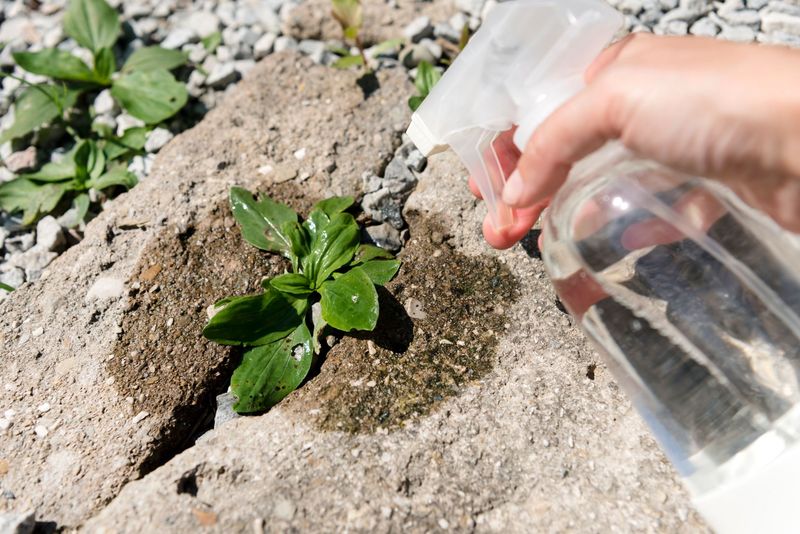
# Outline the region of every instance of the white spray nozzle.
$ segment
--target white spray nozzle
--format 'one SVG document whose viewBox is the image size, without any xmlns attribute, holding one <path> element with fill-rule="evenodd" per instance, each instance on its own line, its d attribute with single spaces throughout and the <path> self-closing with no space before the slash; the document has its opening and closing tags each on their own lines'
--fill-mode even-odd
<svg viewBox="0 0 800 534">
<path fill-rule="evenodd" d="M 583 87 L 583 76 L 587 67 L 611 40 L 623 23 L 622 16 L 602 0 L 513 0 L 496 5 L 472 39 L 414 114 L 407 133 L 420 151 L 427 156 L 451 147 L 463 162 L 478 186 L 487 205 L 492 223 L 497 228 L 507 227 L 514 222 L 513 210 L 502 203 L 501 195 L 508 173 L 493 143 L 500 134 L 516 126 L 513 143 L 522 150 L 536 127 L 551 113 Z"/>
</svg>

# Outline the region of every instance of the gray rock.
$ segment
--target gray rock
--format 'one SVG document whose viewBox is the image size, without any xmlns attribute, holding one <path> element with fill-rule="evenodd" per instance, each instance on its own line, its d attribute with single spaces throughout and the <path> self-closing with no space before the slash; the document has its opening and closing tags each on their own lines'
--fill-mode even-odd
<svg viewBox="0 0 800 534">
<path fill-rule="evenodd" d="M 379 190 L 383 187 L 383 178 L 370 173 L 366 173 L 366 174 L 362 176 L 363 189 L 364 193 L 372 193 Z"/>
<path fill-rule="evenodd" d="M 237 81 L 240 75 L 237 71 L 232 61 L 227 63 L 219 63 L 210 71 L 205 83 L 208 86 L 217 89 L 221 89 Z"/>
<path fill-rule="evenodd" d="M 614 4 L 616 8 L 624 14 L 629 15 L 636 15 L 641 12 L 643 8 L 643 4 L 642 0 L 617 0 Z"/>
<path fill-rule="evenodd" d="M 665 35 L 686 35 L 688 32 L 689 26 L 687 22 L 682 20 L 673 20 L 668 23 L 662 28 Z"/>
<path fill-rule="evenodd" d="M 94 107 L 94 111 L 99 115 L 103 115 L 109 113 L 113 113 L 119 109 L 117 102 L 111 95 L 111 91 L 104 89 L 98 93 L 94 100 L 92 107 Z"/>
<path fill-rule="evenodd" d="M 678 6 L 679 0 L 659 0 L 659 3 L 663 11 L 669 11 L 676 8 Z"/>
<path fill-rule="evenodd" d="M 364 211 L 374 222 L 385 222 L 390 224 L 398 230 L 403 229 L 404 223 L 401 212 L 402 208 L 396 196 L 386 186 L 377 191 L 364 195 L 361 204 Z"/>
<path fill-rule="evenodd" d="M 123 136 L 124 132 L 132 128 L 145 126 L 145 123 L 141 120 L 126 113 L 123 113 L 116 118 L 117 122 L 117 136 Z"/>
<path fill-rule="evenodd" d="M 99 131 L 106 130 L 112 134 L 116 132 L 117 126 L 117 122 L 115 118 L 111 115 L 97 115 L 92 121 L 92 127 L 94 131 Z"/>
<path fill-rule="evenodd" d="M 61 226 L 53 216 L 48 215 L 44 217 L 37 223 L 36 230 L 36 247 L 40 248 L 47 251 L 56 252 L 62 251 L 66 245 L 66 240 Z"/>
<path fill-rule="evenodd" d="M 201 37 L 205 37 L 213 33 L 219 29 L 220 25 L 220 18 L 215 14 L 208 11 L 193 11 L 181 22 L 181 27 L 191 30 L 195 34 Z"/>
<path fill-rule="evenodd" d="M 764 32 L 770 33 L 774 33 L 778 32 L 796 36 L 800 36 L 800 17 L 778 12 L 770 12 L 763 15 L 761 27 Z"/>
<path fill-rule="evenodd" d="M 411 69 L 416 68 L 423 60 L 431 64 L 435 64 L 436 58 L 428 48 L 419 44 L 411 44 L 404 49 L 400 54 L 400 61 L 406 68 Z"/>
<path fill-rule="evenodd" d="M 425 16 L 420 16 L 407 25 L 403 30 L 403 35 L 411 42 L 416 43 L 425 38 L 433 37 L 433 26 L 429 17 Z"/>
<path fill-rule="evenodd" d="M 0 533 L 5 534 L 32 534 L 36 525 L 35 515 L 35 511 L 26 511 L 28 512 L 16 513 L 13 512 L 0 514 Z"/>
<path fill-rule="evenodd" d="M 271 53 L 275 44 L 277 38 L 277 34 L 271 33 L 265 33 L 253 46 L 254 59 L 259 60 Z"/>
<path fill-rule="evenodd" d="M 65 36 L 62 26 L 59 23 L 45 32 L 42 38 L 42 45 L 46 48 L 54 48 L 64 40 Z"/>
<path fill-rule="evenodd" d="M 418 150 L 414 148 L 406 154 L 404 162 L 407 166 L 417 172 L 422 172 L 425 168 L 427 164 L 427 158 Z"/>
<path fill-rule="evenodd" d="M 431 39 L 426 38 L 419 41 L 419 45 L 425 47 L 431 54 L 435 59 L 434 64 L 440 60 L 443 53 L 442 46 L 437 43 Z"/>
<path fill-rule="evenodd" d="M 434 37 L 444 39 L 449 41 L 453 43 L 459 43 L 461 36 L 461 31 L 456 29 L 447 22 L 443 22 L 434 24 Z"/>
<path fill-rule="evenodd" d="M 755 30 L 748 26 L 727 26 L 722 28 L 719 38 L 737 42 L 751 42 L 755 40 L 756 36 Z"/>
<path fill-rule="evenodd" d="M 384 174 L 383 181 L 384 187 L 388 189 L 395 199 L 400 199 L 405 200 L 405 197 L 413 190 L 417 183 L 417 178 L 409 169 L 405 161 L 402 157 L 394 157 L 387 166 Z"/>
<path fill-rule="evenodd" d="M 760 10 L 762 8 L 768 4 L 770 0 L 746 0 L 746 6 L 750 9 Z"/>
<path fill-rule="evenodd" d="M 789 34 L 782 32 L 772 32 L 770 33 L 759 33 L 758 37 L 758 41 L 768 44 L 772 44 L 788 46 L 800 48 L 800 36 Z M 1 177 L 0 181 L 2 181 Z"/>
<path fill-rule="evenodd" d="M 218 428 L 223 424 L 231 420 L 241 417 L 239 414 L 234 411 L 233 407 L 239 399 L 229 390 L 225 393 L 221 394 L 216 397 L 217 405 L 214 421 L 214 428 Z"/>
<path fill-rule="evenodd" d="M 23 253 L 33 248 L 35 244 L 35 235 L 33 231 L 27 231 L 25 232 L 6 239 L 5 246 L 8 251 L 14 253 Z"/>
<path fill-rule="evenodd" d="M 251 59 L 244 59 L 242 60 L 238 60 L 234 61 L 234 66 L 235 70 L 239 73 L 242 78 L 254 67 L 256 62 Z"/>
<path fill-rule="evenodd" d="M 190 62 L 197 64 L 201 63 L 205 60 L 208 55 L 208 52 L 204 46 L 199 43 L 194 44 L 187 44 L 182 47 L 182 51 L 188 54 L 188 58 Z"/>
<path fill-rule="evenodd" d="M 316 64 L 322 64 L 324 56 L 327 52 L 327 48 L 324 42 L 316 40 L 301 40 L 298 45 L 298 50 L 302 53 L 308 55 Z"/>
<path fill-rule="evenodd" d="M 274 46 L 274 50 L 276 53 L 288 50 L 297 50 L 298 46 L 297 42 L 294 38 L 287 36 L 279 36 L 275 41 Z"/>
<path fill-rule="evenodd" d="M 33 170 L 37 166 L 38 156 L 38 152 L 36 146 L 31 146 L 22 151 L 15 152 L 5 158 L 4 162 L 7 169 L 14 173 L 20 173 Z"/>
<path fill-rule="evenodd" d="M 387 223 L 376 226 L 367 227 L 366 232 L 372 242 L 378 246 L 393 252 L 399 251 L 402 246 L 403 242 L 399 231 L 391 225 Z"/>
<path fill-rule="evenodd" d="M 25 277 L 27 281 L 36 281 L 41 277 L 42 271 L 59 255 L 41 247 L 35 246 L 25 252 L 12 254 L 8 262 L 12 266 L 25 270 Z"/>
<path fill-rule="evenodd" d="M 271 9 L 265 9 L 263 7 L 257 10 L 258 22 L 263 29 L 267 32 L 278 34 L 281 33 L 281 21 L 279 16 Z"/>
<path fill-rule="evenodd" d="M 800 17 L 800 4 L 796 3 L 790 3 L 785 1 L 771 0 L 766 8 L 761 11 L 762 16 L 771 13 L 782 13 L 796 17 Z"/>
<path fill-rule="evenodd" d="M 198 35 L 195 29 L 183 27 L 175 28 L 169 32 L 164 40 L 160 44 L 161 47 L 169 49 L 179 49 L 189 43 L 197 42 L 198 38 Z"/>
<path fill-rule="evenodd" d="M 709 18 L 704 16 L 703 18 L 699 19 L 690 27 L 689 31 L 692 35 L 710 37 L 716 36 L 720 32 L 720 27 Z"/>
<path fill-rule="evenodd" d="M 217 60 L 222 64 L 230 62 L 234 60 L 235 55 L 231 47 L 225 45 L 217 47 L 215 52 Z"/>
<path fill-rule="evenodd" d="M 726 22 L 734 26 L 743 25 L 754 27 L 756 29 L 761 25 L 761 17 L 758 11 L 754 10 L 736 10 L 720 9 L 717 14 Z"/>
<path fill-rule="evenodd" d="M 171 140 L 174 136 L 170 131 L 164 128 L 156 128 L 150 132 L 145 143 L 145 151 L 149 153 L 157 152 Z"/>
<path fill-rule="evenodd" d="M 207 76 L 198 70 L 193 70 L 191 73 L 187 82 L 187 90 L 190 95 L 194 97 L 198 97 L 202 95 L 205 91 L 203 87 Z"/>
</svg>

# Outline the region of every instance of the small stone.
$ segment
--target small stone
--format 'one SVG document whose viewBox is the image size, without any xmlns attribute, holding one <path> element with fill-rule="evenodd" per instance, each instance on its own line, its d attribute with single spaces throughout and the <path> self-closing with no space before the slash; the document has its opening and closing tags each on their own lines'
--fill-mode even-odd
<svg viewBox="0 0 800 534">
<path fill-rule="evenodd" d="M 757 30 L 761 22 L 761 17 L 758 11 L 754 10 L 732 10 L 720 9 L 718 14 L 723 20 L 732 25 L 743 25 L 750 26 Z"/>
<path fill-rule="evenodd" d="M 689 31 L 692 35 L 710 37 L 716 36 L 720 32 L 720 27 L 709 18 L 705 17 L 698 20 L 690 27 Z"/>
<path fill-rule="evenodd" d="M 92 124 L 92 131 L 99 132 L 107 132 L 112 135 L 117 129 L 117 122 L 115 118 L 109 114 L 104 115 L 98 115 L 93 119 Z"/>
<path fill-rule="evenodd" d="M 770 0 L 746 0 L 746 4 L 749 9 L 759 10 L 764 7 L 768 4 Z"/>
<path fill-rule="evenodd" d="M 141 120 L 128 114 L 122 114 L 117 117 L 117 136 L 123 136 L 124 132 L 132 128 L 141 127 L 145 126 L 145 123 Z"/>
<path fill-rule="evenodd" d="M 293 38 L 288 36 L 280 36 L 275 40 L 274 47 L 274 52 L 280 52 L 288 50 L 298 50 L 298 45 L 297 41 Z"/>
<path fill-rule="evenodd" d="M 404 304 L 404 307 L 408 315 L 413 319 L 424 320 L 427 318 L 427 314 L 424 310 L 423 304 L 418 300 L 414 298 L 408 298 Z"/>
<path fill-rule="evenodd" d="M 92 300 L 99 300 L 116 299 L 122 297 L 125 292 L 125 287 L 124 280 L 118 278 L 106 277 L 99 277 L 90 288 L 85 297 L 87 301 Z"/>
<path fill-rule="evenodd" d="M 321 63 L 326 50 L 326 44 L 321 41 L 304 39 L 298 43 L 298 50 L 302 53 L 307 55 L 316 63 Z"/>
<path fill-rule="evenodd" d="M 40 424 L 35 426 L 34 429 L 35 434 L 40 438 L 43 438 L 47 436 L 49 432 L 46 426 Z"/>
<path fill-rule="evenodd" d="M 40 404 L 37 408 L 37 409 L 40 413 L 44 413 L 48 412 L 51 408 L 51 405 L 47 402 Z"/>
<path fill-rule="evenodd" d="M 0 431 L 5 431 L 12 426 L 12 422 L 10 419 L 6 418 L 0 418 Z"/>
<path fill-rule="evenodd" d="M 399 231 L 391 225 L 387 223 L 383 223 L 383 224 L 366 228 L 366 232 L 371 240 L 378 246 L 393 252 L 398 251 L 402 245 L 402 240 Z"/>
<path fill-rule="evenodd" d="M 423 39 L 418 43 L 422 46 L 428 49 L 428 50 L 435 59 L 436 63 L 442 57 L 443 51 L 441 45 L 440 45 L 431 39 Z"/>
<path fill-rule="evenodd" d="M 411 42 L 416 43 L 425 38 L 433 37 L 433 27 L 430 18 L 426 16 L 420 16 L 408 24 L 403 31 L 403 35 Z"/>
<path fill-rule="evenodd" d="M 277 519 L 286 521 L 290 520 L 295 516 L 296 508 L 293 502 L 282 498 L 276 500 L 273 511 L 273 514 Z"/>
<path fill-rule="evenodd" d="M 445 530 L 449 529 L 450 524 L 449 523 L 446 519 L 442 518 L 438 520 L 438 525 L 441 529 Z"/>
<path fill-rule="evenodd" d="M 422 172 L 425 168 L 427 164 L 427 159 L 420 151 L 415 148 L 406 156 L 405 161 L 406 166 L 417 172 Z"/>
<path fill-rule="evenodd" d="M 255 66 L 255 61 L 250 59 L 245 59 L 243 60 L 238 60 L 234 61 L 234 66 L 235 70 L 239 73 L 242 78 Z"/>
<path fill-rule="evenodd" d="M 446 22 L 442 23 L 438 23 L 434 25 L 434 37 L 444 39 L 453 43 L 459 43 L 461 38 L 461 29 L 456 29 L 450 24 Z"/>
<path fill-rule="evenodd" d="M 108 89 L 105 89 L 98 94 L 93 103 L 94 110 L 98 115 L 107 114 L 111 114 L 118 110 L 118 107 L 116 102 Z"/>
<path fill-rule="evenodd" d="M 18 288 L 25 283 L 25 271 L 20 268 L 12 268 L 3 273 L 0 273 L 0 282 L 5 284 L 14 288 Z"/>
<path fill-rule="evenodd" d="M 48 215 L 43 218 L 37 223 L 36 232 L 36 246 L 48 251 L 59 252 L 66 246 L 66 240 L 61 226 L 53 216 Z"/>
<path fill-rule="evenodd" d="M 306 157 L 307 149 L 305 148 L 300 148 L 293 153 L 293 156 L 298 160 L 302 160 Z"/>
<path fill-rule="evenodd" d="M 400 53 L 400 61 L 406 68 L 411 69 L 415 68 L 423 61 L 433 64 L 437 61 L 432 52 L 426 47 L 419 44 L 413 44 L 407 47 Z"/>
<path fill-rule="evenodd" d="M 396 198 L 388 188 L 384 187 L 377 191 L 365 195 L 362 200 L 361 204 L 364 211 L 374 222 L 387 222 L 397 229 L 401 229 L 404 225 L 401 213 L 400 199 Z"/>
<path fill-rule="evenodd" d="M 57 253 L 49 251 L 43 248 L 37 247 L 33 247 L 25 252 L 12 255 L 8 262 L 13 266 L 24 269 L 25 273 L 25 277 L 27 281 L 34 281 L 40 278 L 43 270 L 57 257 Z"/>
<path fill-rule="evenodd" d="M 37 164 L 38 153 L 36 146 L 31 146 L 22 151 L 15 152 L 3 160 L 7 169 L 14 173 L 20 173 L 33 170 Z"/>
<path fill-rule="evenodd" d="M 217 405 L 214 422 L 214 428 L 217 428 L 228 421 L 240 417 L 240 415 L 233 410 L 233 406 L 238 402 L 238 399 L 230 390 L 216 397 Z"/>
<path fill-rule="evenodd" d="M 663 32 L 667 35 L 687 35 L 689 27 L 687 22 L 682 20 L 673 20 L 666 25 Z"/>
<path fill-rule="evenodd" d="M 151 131 L 147 138 L 145 145 L 145 151 L 150 153 L 157 152 L 171 140 L 174 136 L 170 131 L 164 128 L 156 128 Z"/>
<path fill-rule="evenodd" d="M 775 33 L 779 32 L 800 37 L 800 16 L 795 16 L 779 12 L 770 12 L 763 15 L 761 26 L 763 31 L 769 33 Z"/>
<path fill-rule="evenodd" d="M 740 42 L 751 42 L 755 40 L 756 36 L 755 30 L 748 26 L 729 26 L 723 28 L 721 33 L 719 34 L 719 38 L 731 41 Z"/>
<path fill-rule="evenodd" d="M 182 51 L 188 54 L 188 58 L 191 63 L 200 64 L 205 60 L 208 55 L 208 52 L 205 47 L 201 44 L 187 44 L 182 47 Z"/>
<path fill-rule="evenodd" d="M 205 82 L 206 85 L 213 88 L 220 89 L 224 88 L 232 83 L 236 82 L 239 78 L 239 74 L 236 70 L 234 64 L 232 63 L 221 63 L 215 66 L 210 72 Z"/>
<path fill-rule="evenodd" d="M 189 43 L 197 42 L 198 38 L 198 35 L 195 29 L 178 27 L 170 31 L 164 40 L 160 44 L 161 47 L 169 49 L 179 49 Z"/>
<path fill-rule="evenodd" d="M 184 28 L 201 37 L 205 37 L 213 33 L 219 29 L 220 25 L 220 18 L 215 14 L 208 11 L 194 11 L 185 18 L 181 25 Z"/>
<path fill-rule="evenodd" d="M 33 533 L 36 527 L 35 511 L 31 510 L 20 513 L 9 512 L 0 514 L 0 533 L 7 534 L 28 534 Z M 6 492 L 3 492 L 3 496 L 5 497 Z"/>
<path fill-rule="evenodd" d="M 259 38 L 256 42 L 253 47 L 254 59 L 259 60 L 268 55 L 272 52 L 276 42 L 277 35 L 272 33 L 268 33 Z"/>
</svg>

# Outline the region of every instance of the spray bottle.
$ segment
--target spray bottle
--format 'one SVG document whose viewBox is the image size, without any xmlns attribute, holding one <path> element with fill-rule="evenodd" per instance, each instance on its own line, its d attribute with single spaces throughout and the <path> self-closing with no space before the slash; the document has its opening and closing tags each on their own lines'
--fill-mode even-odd
<svg viewBox="0 0 800 534">
<path fill-rule="evenodd" d="M 800 271 L 800 240 L 716 182 L 684 174 L 639 157 L 612 143 L 577 165 L 544 214 L 542 259 L 561 299 L 600 352 L 685 482 L 696 508 L 719 533 L 800 533 L 800 519 L 794 510 L 800 497 Z M 583 88 L 583 72 L 620 29 L 623 17 L 601 0 L 514 0 L 498 4 L 412 118 L 407 134 L 426 156 L 452 147 L 478 185 L 495 227 L 512 224 L 515 212 L 501 202 L 501 192 L 506 179 L 492 145 L 497 136 L 515 126 L 514 142 L 521 150 L 537 126 L 559 106 Z"/>
</svg>

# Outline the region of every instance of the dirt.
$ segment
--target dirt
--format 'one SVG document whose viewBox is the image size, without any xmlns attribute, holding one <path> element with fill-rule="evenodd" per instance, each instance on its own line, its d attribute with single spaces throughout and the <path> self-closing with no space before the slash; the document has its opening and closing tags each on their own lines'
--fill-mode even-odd
<svg viewBox="0 0 800 534">
<path fill-rule="evenodd" d="M 315 422 L 320 429 L 369 434 L 379 429 L 394 430 L 403 426 L 409 421 L 426 415 L 448 397 L 458 394 L 466 385 L 483 377 L 496 363 L 498 338 L 508 326 L 507 309 L 518 297 L 518 283 L 507 267 L 491 257 L 468 257 L 459 253 L 445 241 L 446 231 L 440 221 L 412 214 L 410 221 L 413 232 L 409 246 L 399 256 L 403 265 L 397 277 L 381 293 L 381 311 L 379 323 L 374 332 L 347 336 L 330 351 L 319 375 L 292 401 L 303 411 L 320 410 Z M 406 307 L 410 307 L 415 318 L 410 317 Z"/>
</svg>

